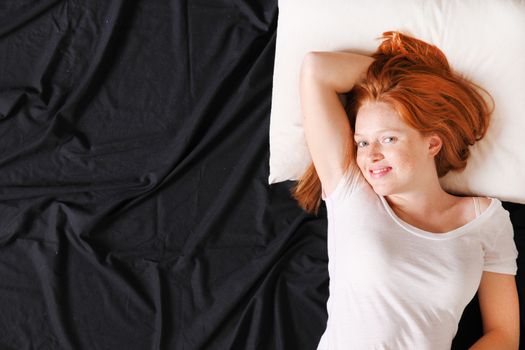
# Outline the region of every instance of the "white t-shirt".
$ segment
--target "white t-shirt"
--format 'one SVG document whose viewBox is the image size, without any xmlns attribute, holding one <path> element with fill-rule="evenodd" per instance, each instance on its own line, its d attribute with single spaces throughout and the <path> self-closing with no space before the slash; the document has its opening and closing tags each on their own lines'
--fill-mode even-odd
<svg viewBox="0 0 525 350">
<path fill-rule="evenodd" d="M 433 233 L 419 229 L 401 220 L 390 207 L 384 197 L 377 195 L 361 174 L 352 176 L 345 173 L 330 196 L 321 198 L 326 202 L 328 225 L 327 241 L 328 245 L 329 297 L 327 303 L 328 320 L 326 329 L 320 340 L 317 350 L 372 350 L 387 349 L 450 350 L 461 317 L 465 307 L 474 298 L 479 286 L 482 270 L 515 275 L 517 271 L 516 259 L 518 254 L 513 238 L 514 234 L 508 211 L 503 208 L 500 200 L 493 197 L 490 205 L 477 217 L 463 226 L 445 233 Z"/>
</svg>

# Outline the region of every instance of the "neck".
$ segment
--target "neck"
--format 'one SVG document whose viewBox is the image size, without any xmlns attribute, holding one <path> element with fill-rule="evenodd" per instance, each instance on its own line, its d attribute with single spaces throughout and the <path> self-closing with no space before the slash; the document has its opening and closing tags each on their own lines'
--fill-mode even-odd
<svg viewBox="0 0 525 350">
<path fill-rule="evenodd" d="M 401 213 L 414 217 L 425 218 L 429 218 L 437 215 L 439 216 L 451 209 L 458 201 L 458 197 L 445 192 L 436 177 L 434 181 L 430 181 L 405 192 L 388 195 L 384 197 L 396 214 Z"/>
</svg>

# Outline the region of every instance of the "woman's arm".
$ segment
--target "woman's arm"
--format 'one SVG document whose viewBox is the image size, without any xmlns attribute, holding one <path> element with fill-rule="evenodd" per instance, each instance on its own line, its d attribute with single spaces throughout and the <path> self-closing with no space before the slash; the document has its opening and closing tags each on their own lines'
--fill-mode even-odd
<svg viewBox="0 0 525 350">
<path fill-rule="evenodd" d="M 319 82 L 332 89 L 337 93 L 346 93 L 353 87 L 355 83 L 363 77 L 367 69 L 374 59 L 372 57 L 351 52 L 341 51 L 312 51 L 305 55 L 301 69 L 301 75 L 314 75 Z"/>
<path fill-rule="evenodd" d="M 346 113 L 337 94 L 349 91 L 366 70 L 373 59 L 369 57 L 345 52 L 311 52 L 305 55 L 301 69 L 300 78 L 300 96 L 305 138 L 316 172 L 319 177 L 325 195 L 329 196 L 342 176 L 344 169 L 344 161 L 347 150 L 354 150 L 350 145 L 353 140 L 353 132 L 350 127 Z"/>
<path fill-rule="evenodd" d="M 471 350 L 494 349 L 504 349 L 513 350 L 519 348 L 520 340 L 520 313 L 519 300 L 516 283 L 514 275 L 496 273 L 487 271 L 483 271 L 478 291 L 478 296 L 483 325 L 484 335 L 468 349 Z"/>
</svg>

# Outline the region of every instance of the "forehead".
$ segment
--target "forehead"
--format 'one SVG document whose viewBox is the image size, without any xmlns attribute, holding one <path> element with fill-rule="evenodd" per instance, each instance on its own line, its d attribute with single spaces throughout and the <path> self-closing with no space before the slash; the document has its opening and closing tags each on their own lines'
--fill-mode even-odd
<svg viewBox="0 0 525 350">
<path fill-rule="evenodd" d="M 396 110 L 386 103 L 380 102 L 372 102 L 362 106 L 358 111 L 356 118 L 355 129 L 355 135 L 364 135 L 377 133 L 383 130 L 396 130 L 400 132 L 409 132 L 409 127 L 399 116 Z"/>
</svg>

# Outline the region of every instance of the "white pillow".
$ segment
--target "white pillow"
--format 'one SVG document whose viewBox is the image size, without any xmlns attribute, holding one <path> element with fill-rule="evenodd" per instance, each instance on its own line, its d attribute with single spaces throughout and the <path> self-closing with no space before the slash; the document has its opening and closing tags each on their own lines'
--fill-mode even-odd
<svg viewBox="0 0 525 350">
<path fill-rule="evenodd" d="M 494 98 L 496 106 L 485 138 L 470 147 L 471 155 L 463 172 L 450 172 L 440 180 L 444 189 L 467 195 L 493 196 L 505 201 L 525 204 L 525 1 L 501 0 L 377 0 L 366 2 L 359 0 L 278 0 L 278 19 L 270 125 L 270 165 L 269 184 L 290 180 L 297 180 L 311 162 L 303 131 L 299 94 L 299 71 L 303 56 L 309 51 L 347 50 L 369 55 L 373 53 L 381 42 L 379 38 L 384 31 L 395 30 L 403 32 L 435 45 L 443 51 L 453 69 L 472 81 L 484 87 Z"/>
</svg>

